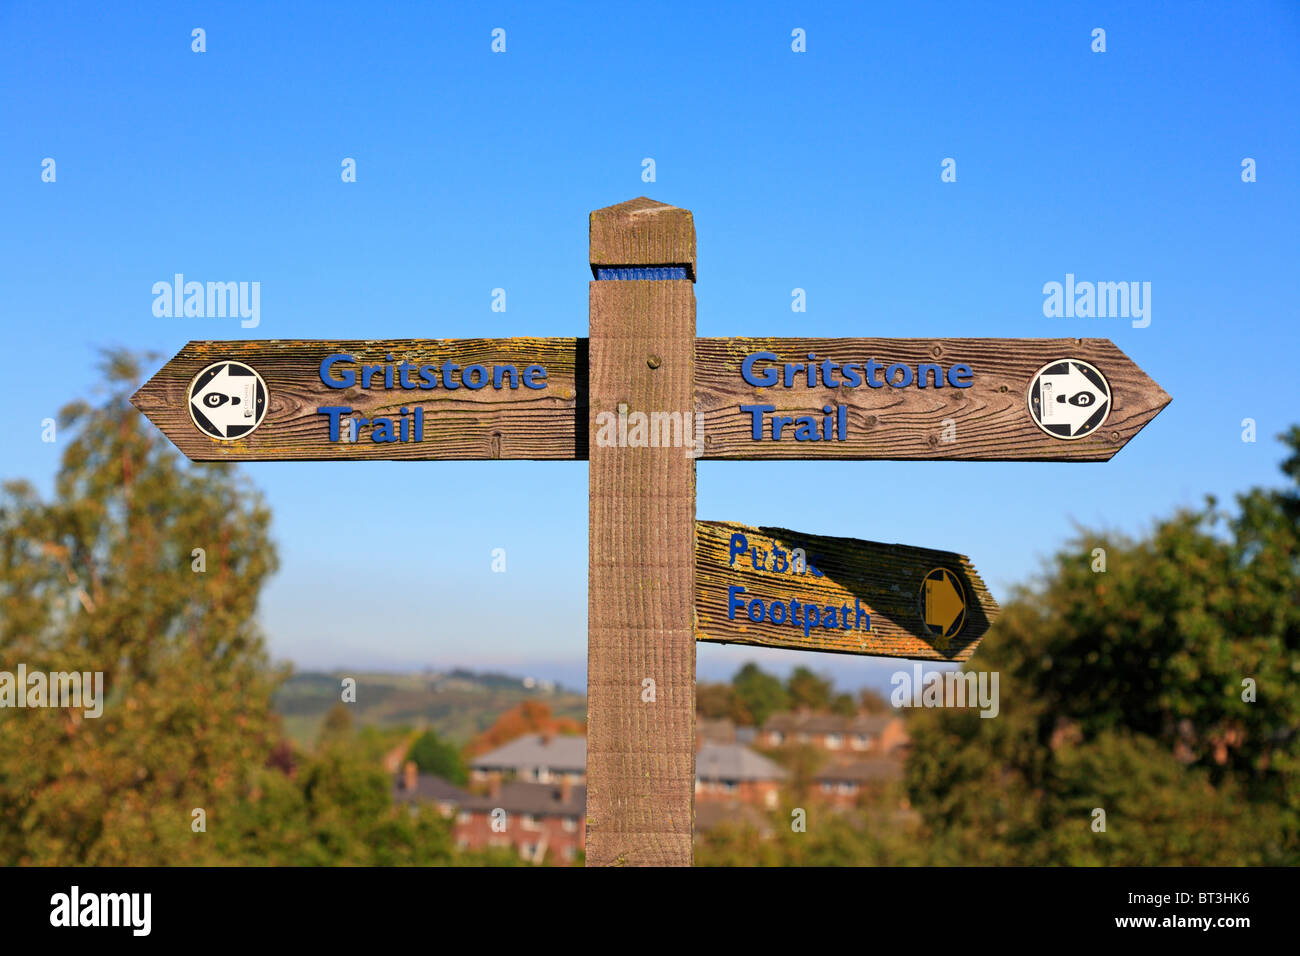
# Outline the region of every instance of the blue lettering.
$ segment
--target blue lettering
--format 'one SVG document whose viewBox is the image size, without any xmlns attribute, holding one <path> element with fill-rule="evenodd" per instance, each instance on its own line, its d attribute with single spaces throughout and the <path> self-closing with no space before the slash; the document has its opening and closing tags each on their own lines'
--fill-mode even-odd
<svg viewBox="0 0 1300 956">
<path fill-rule="evenodd" d="M 753 371 L 753 366 L 756 361 L 778 361 L 778 356 L 770 352 L 757 352 L 746 356 L 742 362 L 741 371 L 744 381 L 752 386 L 759 387 L 768 387 L 776 385 L 780 375 L 776 369 L 764 369 L 757 378 Z"/>
<path fill-rule="evenodd" d="M 344 354 L 336 354 L 330 356 L 320 364 L 320 376 L 323 383 L 332 388 L 343 389 L 355 385 L 355 372 L 350 369 L 346 369 L 341 372 L 343 378 L 333 379 L 330 374 L 335 363 L 343 361 L 350 362 L 356 361 L 352 356 Z"/>
</svg>

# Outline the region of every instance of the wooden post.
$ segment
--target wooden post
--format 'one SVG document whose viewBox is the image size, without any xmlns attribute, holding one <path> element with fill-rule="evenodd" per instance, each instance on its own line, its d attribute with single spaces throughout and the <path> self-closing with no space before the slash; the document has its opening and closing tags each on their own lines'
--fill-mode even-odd
<svg viewBox="0 0 1300 956">
<path fill-rule="evenodd" d="M 588 865 L 692 865 L 695 689 L 694 578 L 695 460 L 688 447 L 630 447 L 625 417 L 637 412 L 694 415 L 695 233 L 691 212 L 641 198 L 593 212 L 590 217 L 590 260 L 595 278 L 590 287 L 589 394 L 589 546 L 588 725 L 586 858 Z"/>
</svg>

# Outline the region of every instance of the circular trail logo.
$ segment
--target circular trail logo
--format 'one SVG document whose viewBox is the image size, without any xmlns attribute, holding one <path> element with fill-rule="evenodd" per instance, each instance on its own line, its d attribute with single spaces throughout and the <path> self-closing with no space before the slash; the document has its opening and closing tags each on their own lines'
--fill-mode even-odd
<svg viewBox="0 0 1300 956">
<path fill-rule="evenodd" d="M 1046 433 L 1056 438 L 1067 440 L 1081 439 L 1095 432 L 1104 424 L 1111 407 L 1111 389 L 1101 372 L 1089 363 L 1075 359 L 1062 359 L 1045 366 L 1032 377 L 1027 396 L 1029 411 L 1036 425 Z"/>
<path fill-rule="evenodd" d="M 960 581 L 954 573 L 945 568 L 937 568 L 927 573 L 922 582 L 919 597 L 921 616 L 926 629 L 936 640 L 941 649 L 946 648 L 948 641 L 960 632 L 965 623 L 967 606 L 964 589 Z"/>
<path fill-rule="evenodd" d="M 197 428 L 207 436 L 224 441 L 235 440 L 247 436 L 263 422 L 268 407 L 266 383 L 257 372 L 243 363 L 232 361 L 223 361 L 204 368 L 191 383 L 188 394 L 188 406 L 191 418 Z"/>
</svg>

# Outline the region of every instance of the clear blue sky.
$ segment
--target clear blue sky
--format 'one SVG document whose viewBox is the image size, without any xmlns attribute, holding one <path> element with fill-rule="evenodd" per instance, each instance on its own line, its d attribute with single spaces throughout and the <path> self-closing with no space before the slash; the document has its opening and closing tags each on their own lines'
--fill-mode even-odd
<svg viewBox="0 0 1300 956">
<path fill-rule="evenodd" d="M 47 489 L 62 446 L 41 443 L 40 421 L 89 389 L 97 347 L 114 343 L 173 355 L 188 339 L 586 335 L 588 211 L 642 194 L 695 211 L 699 253 L 699 335 L 1109 336 L 1174 396 L 1173 404 L 1108 464 L 701 462 L 698 516 L 946 548 L 968 553 L 998 595 L 1032 574 L 1078 523 L 1138 533 L 1176 507 L 1278 480 L 1279 431 L 1300 418 L 1296 394 L 1300 197 L 1300 13 L 1296 4 L 735 4 L 715 13 L 693 4 L 296 4 L 0 4 L 0 317 L 8 350 L 0 477 L 27 477 Z M 264 463 L 245 467 L 272 505 L 283 567 L 265 595 L 263 619 L 273 653 L 305 667 L 485 666 L 582 683 L 585 665 L 586 475 L 585 463 Z M 155 318 L 151 286 L 179 271 L 194 279 L 261 282 L 261 326 L 244 330 L 236 319 Z M 1044 318 L 1042 286 L 1069 273 L 1080 279 L 1152 283 L 1152 324 L 1143 330 L 1120 318 Z M 759 657 L 769 667 L 811 664 L 848 685 L 878 682 L 895 664 L 782 652 Z M 701 647 L 701 675 L 726 675 L 753 653 L 734 647 Z M 492 548 L 507 548 L 508 573 L 490 572 Z M 807 314 L 791 314 L 792 288 L 807 289 Z M 1240 441 L 1244 417 L 1258 420 L 1259 442 Z M 940 183 L 943 158 L 957 160 L 957 183 Z M 357 160 L 357 183 L 340 182 L 343 158 Z M 490 311 L 494 287 L 507 289 L 507 313 Z M 206 29 L 207 53 L 191 52 L 192 28 Z M 1258 182 L 1241 182 L 1242 158 L 1257 161 Z M 790 51 L 793 28 L 807 30 L 807 53 Z M 490 52 L 495 27 L 506 29 L 507 53 Z M 56 159 L 57 182 L 41 182 L 43 158 Z M 1106 53 L 1091 52 L 1093 28 L 1106 29 Z M 657 182 L 641 181 L 644 157 L 656 160 Z"/>
</svg>

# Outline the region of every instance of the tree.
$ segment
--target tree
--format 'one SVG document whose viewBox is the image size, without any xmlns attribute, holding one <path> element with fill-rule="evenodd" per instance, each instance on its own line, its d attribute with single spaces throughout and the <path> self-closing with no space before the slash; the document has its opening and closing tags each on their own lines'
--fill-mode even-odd
<svg viewBox="0 0 1300 956">
<path fill-rule="evenodd" d="M 887 700 L 874 690 L 864 688 L 859 693 L 857 704 L 857 709 L 868 714 L 879 714 L 889 712 L 891 708 Z"/>
<path fill-rule="evenodd" d="M 126 353 L 108 353 L 101 363 L 110 393 L 99 407 L 75 401 L 60 412 L 63 453 L 49 502 L 24 481 L 6 482 L 0 502 L 0 643 L 7 663 L 24 663 L 28 671 L 73 671 L 103 674 L 103 713 L 96 719 L 75 708 L 0 709 L 0 861 L 8 863 L 115 865 L 212 861 L 215 843 L 190 829 L 193 809 L 203 809 L 211 823 L 244 797 L 274 742 L 270 672 L 254 616 L 263 583 L 276 567 L 276 553 L 268 537 L 270 514 L 257 494 L 226 464 L 187 465 L 127 401 L 139 377 L 137 365 Z"/>
<path fill-rule="evenodd" d="M 341 701 L 336 701 L 326 713 L 323 719 L 317 742 L 317 747 L 322 748 L 337 744 L 346 744 L 352 734 L 353 728 L 353 717 L 348 705 Z"/>
<path fill-rule="evenodd" d="M 830 712 L 838 716 L 849 717 L 857 716 L 858 710 L 857 704 L 852 695 L 848 693 L 836 693 L 831 699 L 829 706 Z"/>
<path fill-rule="evenodd" d="M 458 750 L 455 746 L 442 740 L 433 730 L 428 730 L 414 741 L 407 755 L 407 759 L 415 763 L 420 772 L 436 775 L 456 784 L 466 784 L 468 777 L 467 770 Z"/>
<path fill-rule="evenodd" d="M 718 719 L 728 717 L 733 713 L 733 694 L 732 689 L 728 684 L 720 683 L 703 682 L 697 684 L 696 693 L 696 708 L 699 716 L 708 719 Z"/>
<path fill-rule="evenodd" d="M 833 691 L 833 686 L 831 681 L 816 674 L 807 667 L 799 666 L 793 669 L 786 684 L 791 706 L 816 711 L 824 711 L 830 708 Z"/>
<path fill-rule="evenodd" d="M 920 711 L 908 725 L 915 744 L 907 777 L 914 803 L 936 835 L 935 845 L 951 849 L 964 862 L 1162 864 L 1296 863 L 1300 858 L 1300 700 L 1289 689 L 1300 670 L 1300 494 L 1300 428 L 1285 436 L 1292 453 L 1282 467 L 1294 484 L 1282 490 L 1255 489 L 1238 497 L 1238 514 L 1226 516 L 1211 498 L 1203 509 L 1180 511 L 1139 540 L 1084 530 L 1056 556 L 1044 581 L 1015 593 L 970 666 L 1000 673 L 1001 715 L 986 721 L 968 711 Z M 1106 811 L 1106 833 L 1091 829 L 1097 809 Z M 1093 571 L 1098 548 L 1106 550 L 1106 571 Z"/>
<path fill-rule="evenodd" d="M 737 725 L 761 726 L 771 714 L 789 708 L 789 695 L 779 679 L 762 671 L 756 664 L 751 662 L 744 665 L 732 679 L 733 701 L 732 717 Z"/>
<path fill-rule="evenodd" d="M 558 718 L 553 715 L 548 704 L 537 700 L 526 700 L 500 714 L 491 727 L 475 737 L 465 749 L 466 753 L 471 756 L 485 753 L 521 736 L 532 733 L 553 734 L 581 734 L 585 730 L 581 722 L 567 718 Z"/>
</svg>

